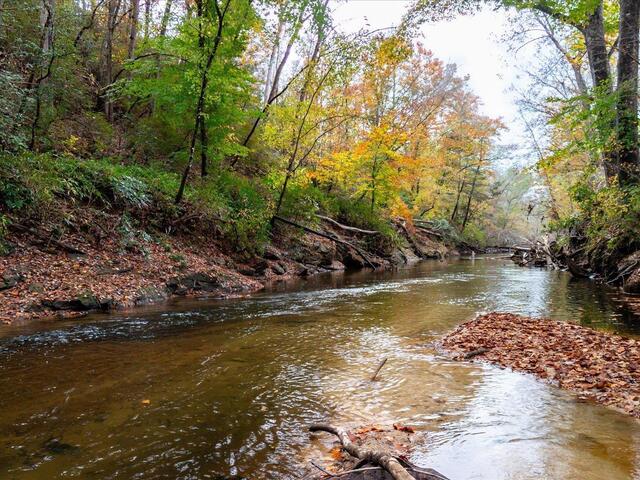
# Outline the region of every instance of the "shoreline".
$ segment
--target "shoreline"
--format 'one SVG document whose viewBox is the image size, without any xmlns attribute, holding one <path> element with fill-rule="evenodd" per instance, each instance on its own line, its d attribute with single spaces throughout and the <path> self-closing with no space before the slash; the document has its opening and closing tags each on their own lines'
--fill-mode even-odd
<svg viewBox="0 0 640 480">
<path fill-rule="evenodd" d="M 494 312 L 480 316 L 457 327 L 438 342 L 438 346 L 456 360 L 485 362 L 518 372 L 532 374 L 537 378 L 574 393 L 582 400 L 589 400 L 640 419 L 640 340 L 560 321 L 528 317 L 507 313 Z"/>
<path fill-rule="evenodd" d="M 73 245 L 74 252 L 56 245 L 35 243 L 30 235 L 23 233 L 10 236 L 13 252 L 0 258 L 0 325 L 23 325 L 32 321 L 78 318 L 91 313 L 127 310 L 146 305 L 159 305 L 174 298 L 226 298 L 246 295 L 263 290 L 268 284 L 335 271 L 370 269 L 365 262 L 372 262 L 377 270 L 412 264 L 422 259 L 443 257 L 450 253 L 445 245 L 419 235 L 396 248 L 388 258 L 367 250 L 365 258 L 352 248 L 309 234 L 296 237 L 281 234 L 259 255 L 242 256 L 229 251 L 223 243 L 212 242 L 206 237 L 187 237 L 165 236 L 160 239 L 139 239 L 133 248 L 123 249 L 121 240 L 116 237 L 103 240 L 98 246 L 85 241 L 79 235 L 65 240 L 65 246 Z"/>
</svg>

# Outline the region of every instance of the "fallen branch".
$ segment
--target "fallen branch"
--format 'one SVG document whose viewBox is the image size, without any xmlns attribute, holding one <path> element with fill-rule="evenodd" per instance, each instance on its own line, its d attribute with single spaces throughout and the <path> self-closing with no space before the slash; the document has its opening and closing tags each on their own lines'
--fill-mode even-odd
<svg viewBox="0 0 640 480">
<path fill-rule="evenodd" d="M 480 348 L 471 351 L 467 353 L 463 356 L 463 358 L 469 360 L 467 359 L 475 358 L 474 357 L 485 353 L 489 351 L 489 349 L 484 347 L 480 347 Z"/>
<path fill-rule="evenodd" d="M 327 424 L 314 424 L 309 427 L 310 432 L 317 432 L 322 431 L 330 433 L 337 436 L 341 443 L 344 450 L 352 456 L 359 459 L 365 459 L 383 468 L 392 476 L 394 480 L 416 480 L 400 463 L 396 458 L 385 453 L 367 450 L 362 449 L 352 442 L 344 430 Z"/>
<path fill-rule="evenodd" d="M 405 235 L 413 250 L 419 257 L 424 258 L 424 254 L 413 236 L 409 231 L 406 226 L 404 220 L 400 219 L 396 223 L 401 228 Z"/>
<path fill-rule="evenodd" d="M 371 381 L 375 381 L 376 378 L 378 374 L 383 367 L 386 363 L 388 359 L 386 356 L 382 361 L 377 368 L 375 372 L 371 378 Z"/>
<path fill-rule="evenodd" d="M 305 226 L 279 216 L 274 216 L 273 219 L 281 222 L 301 229 L 306 232 L 325 238 L 340 244 L 346 245 L 354 249 L 360 256 L 374 271 L 376 267 L 368 258 L 363 252 L 363 251 L 353 244 L 344 240 L 339 239 L 334 236 L 323 233 Z"/>
<path fill-rule="evenodd" d="M 69 253 L 82 255 L 86 255 L 86 253 L 68 244 L 62 242 L 53 238 L 49 235 L 45 234 L 34 229 L 20 224 L 15 223 L 11 223 L 9 227 L 22 232 L 28 233 L 41 239 L 42 242 L 52 243 L 62 249 Z"/>
<path fill-rule="evenodd" d="M 326 216 L 320 215 L 315 215 L 319 218 L 343 230 L 358 233 L 370 235 L 376 235 L 381 233 L 374 230 L 366 230 L 342 224 L 331 218 Z"/>
<path fill-rule="evenodd" d="M 422 225 L 416 224 L 415 223 L 415 228 L 419 229 L 424 232 L 430 235 L 440 238 L 444 237 L 443 233 L 437 232 L 435 231 Z"/>
<path fill-rule="evenodd" d="M 630 273 L 634 269 L 638 266 L 639 262 L 635 261 L 624 269 L 614 278 L 613 279 L 606 282 L 607 284 L 611 284 L 615 282 L 621 278 L 625 280 L 624 276 Z"/>
<path fill-rule="evenodd" d="M 132 267 L 128 267 L 123 269 L 103 268 L 99 270 L 98 269 L 97 275 L 119 275 L 128 273 L 134 270 L 133 269 Z"/>
</svg>

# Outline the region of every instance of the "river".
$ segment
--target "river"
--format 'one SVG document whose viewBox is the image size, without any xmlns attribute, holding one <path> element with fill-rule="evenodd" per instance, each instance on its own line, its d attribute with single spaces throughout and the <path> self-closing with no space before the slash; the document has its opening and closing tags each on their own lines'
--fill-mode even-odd
<svg viewBox="0 0 640 480">
<path fill-rule="evenodd" d="M 0 327 L 0 479 L 204 479 L 235 475 L 258 480 L 299 478 L 300 465 L 313 458 L 324 462 L 332 440 L 326 436 L 310 437 L 305 426 L 320 419 L 352 428 L 364 424 L 402 422 L 416 427 L 413 463 L 434 468 L 454 480 L 561 479 L 640 479 L 640 422 L 606 408 L 579 401 L 576 397 L 530 377 L 486 365 L 451 362 L 429 345 L 442 334 L 480 312 L 496 310 L 551 317 L 629 334 L 640 333 L 640 322 L 618 302 L 615 293 L 586 281 L 572 280 L 567 273 L 517 267 L 505 258 L 482 257 L 444 262 L 430 261 L 393 272 L 338 273 L 276 285 L 261 294 L 233 300 L 182 301 L 118 314 L 89 316 L 80 320 Z M 389 360 L 374 383 L 368 379 L 384 356 Z"/>
</svg>

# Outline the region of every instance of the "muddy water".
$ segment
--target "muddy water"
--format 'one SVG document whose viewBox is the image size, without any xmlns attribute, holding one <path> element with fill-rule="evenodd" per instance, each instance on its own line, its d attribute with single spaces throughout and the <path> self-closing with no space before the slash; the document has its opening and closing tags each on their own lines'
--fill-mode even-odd
<svg viewBox="0 0 640 480">
<path fill-rule="evenodd" d="M 453 479 L 640 479 L 640 423 L 610 410 L 578 401 L 574 397 L 528 377 L 488 366 L 453 363 L 437 355 L 427 344 L 449 329 L 481 311 L 504 310 L 577 321 L 600 328 L 634 333 L 640 323 L 616 303 L 615 295 L 589 283 L 572 281 L 563 273 L 517 268 L 505 259 L 483 259 L 425 263 L 393 273 L 340 274 L 279 287 L 270 292 L 238 300 L 190 302 L 110 316 L 95 316 L 72 322 L 4 328 L 0 342 L 0 479 L 81 479 L 203 479 L 236 474 L 253 479 L 298 479 L 299 461 L 324 458 L 330 442 L 326 437 L 311 438 L 304 429 L 311 422 L 325 419 L 345 426 L 400 421 L 418 427 L 414 463 L 435 468 Z M 382 357 L 389 358 L 377 382 L 367 380 Z"/>
</svg>

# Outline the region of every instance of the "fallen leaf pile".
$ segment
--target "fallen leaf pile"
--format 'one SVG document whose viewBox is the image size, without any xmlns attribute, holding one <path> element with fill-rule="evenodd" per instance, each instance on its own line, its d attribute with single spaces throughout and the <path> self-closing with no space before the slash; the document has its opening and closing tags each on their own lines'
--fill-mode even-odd
<svg viewBox="0 0 640 480">
<path fill-rule="evenodd" d="M 454 358 L 462 360 L 469 357 L 469 352 L 474 352 L 473 359 L 487 361 L 518 371 L 531 373 L 560 387 L 578 393 L 581 397 L 592 399 L 599 403 L 618 409 L 636 417 L 640 417 L 640 341 L 572 324 L 505 313 L 489 313 L 459 326 L 442 340 L 441 346 L 454 354 Z"/>
<path fill-rule="evenodd" d="M 29 236 L 17 236 L 10 238 L 15 246 L 14 252 L 7 256 L 0 257 L 0 284 L 4 281 L 5 288 L 0 290 L 0 323 L 9 323 L 54 316 L 77 316 L 83 313 L 74 311 L 55 311 L 47 307 L 47 302 L 66 301 L 88 297 L 115 308 L 123 308 L 168 297 L 167 281 L 199 272 L 215 280 L 219 288 L 216 292 L 208 291 L 206 295 L 221 295 L 233 292 L 245 292 L 259 290 L 263 285 L 256 280 L 242 275 L 235 270 L 236 264 L 211 242 L 195 242 L 184 239 L 172 238 L 162 245 L 155 241 L 140 242 L 144 252 L 123 250 L 120 240 L 116 237 L 103 240 L 98 248 L 87 243 L 78 245 L 87 255 L 70 255 L 60 250 L 44 249 L 34 245 Z M 191 295 L 195 293 L 187 288 L 180 295 Z"/>
</svg>

